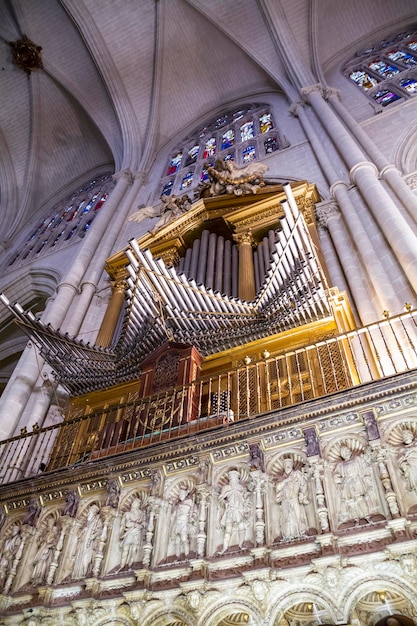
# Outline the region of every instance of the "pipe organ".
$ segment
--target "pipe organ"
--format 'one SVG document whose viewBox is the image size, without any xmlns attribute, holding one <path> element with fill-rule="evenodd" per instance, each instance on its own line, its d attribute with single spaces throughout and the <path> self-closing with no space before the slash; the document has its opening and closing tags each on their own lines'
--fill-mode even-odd
<svg viewBox="0 0 417 626">
<path fill-rule="evenodd" d="M 185 251 L 181 257 L 177 269 L 178 273 L 183 273 L 190 279 L 194 279 L 197 285 L 204 284 L 206 288 L 235 298 L 239 297 L 239 245 L 233 241 L 232 234 L 229 240 L 223 235 L 205 229 L 202 233 Z M 252 255 L 251 264 L 254 270 L 255 292 L 258 292 L 272 263 L 272 256 L 276 249 L 276 244 L 279 239 L 278 233 L 273 229 L 269 229 L 266 235 L 258 240 L 252 239 Z"/>
</svg>

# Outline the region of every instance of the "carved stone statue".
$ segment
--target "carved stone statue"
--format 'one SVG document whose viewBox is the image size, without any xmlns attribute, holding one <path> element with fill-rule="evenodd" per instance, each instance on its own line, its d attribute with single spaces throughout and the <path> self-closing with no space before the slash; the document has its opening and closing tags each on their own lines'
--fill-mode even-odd
<svg viewBox="0 0 417 626">
<path fill-rule="evenodd" d="M 167 224 L 172 220 L 186 212 L 191 206 L 192 202 L 188 195 L 180 197 L 173 195 L 162 195 L 161 198 L 162 204 L 155 207 L 151 206 L 143 207 L 128 217 L 128 221 L 133 221 L 140 223 L 145 219 L 159 217 L 159 218 L 150 232 L 154 234 L 161 228 Z"/>
<path fill-rule="evenodd" d="M 27 512 L 23 520 L 23 524 L 26 524 L 31 526 L 35 526 L 38 518 L 40 514 L 41 508 L 38 498 L 34 497 L 29 501 Z"/>
<path fill-rule="evenodd" d="M 106 490 L 107 494 L 106 501 L 106 506 L 109 506 L 113 508 L 117 508 L 119 500 L 120 492 L 120 486 L 117 480 L 108 480 L 106 484 Z"/>
<path fill-rule="evenodd" d="M 80 499 L 78 491 L 75 489 L 68 491 L 65 498 L 65 504 L 63 510 L 63 515 L 67 515 L 73 518 L 76 516 L 78 508 L 79 500 Z"/>
<path fill-rule="evenodd" d="M 59 536 L 59 528 L 53 516 L 52 515 L 47 518 L 45 527 L 41 529 L 38 540 L 38 549 L 33 560 L 34 568 L 32 574 L 32 585 L 39 585 L 46 582 L 50 566 L 51 565 Z"/>
<path fill-rule="evenodd" d="M 97 549 L 103 525 L 100 515 L 100 510 L 97 504 L 94 503 L 90 505 L 87 516 L 84 521 L 79 534 L 75 556 L 72 578 L 75 579 L 83 578 L 91 572 L 93 560 Z"/>
<path fill-rule="evenodd" d="M 305 536 L 308 527 L 308 523 L 305 508 L 310 502 L 308 495 L 308 483 L 305 474 L 300 470 L 294 468 L 293 458 L 286 458 L 283 462 L 283 466 L 284 472 L 281 480 L 276 483 L 276 501 L 279 506 L 280 513 L 279 517 L 281 534 L 283 539 L 290 540 Z"/>
<path fill-rule="evenodd" d="M 374 496 L 374 484 L 372 474 L 372 470 L 370 464 L 365 462 L 362 454 L 354 455 L 348 446 L 344 445 L 340 449 L 340 454 L 341 460 L 336 466 L 333 473 L 333 479 L 337 486 L 338 508 L 338 513 L 339 523 L 344 523 L 350 521 L 354 521 L 357 526 L 362 519 L 370 521 L 371 514 L 374 512 L 375 506 L 373 502 Z"/>
<path fill-rule="evenodd" d="M 195 537 L 198 518 L 198 513 L 194 496 L 187 487 L 180 487 L 176 501 L 174 504 L 170 532 L 171 539 L 175 545 L 175 555 L 179 558 L 183 555 L 187 558 L 189 555 L 192 538 Z"/>
<path fill-rule="evenodd" d="M 238 470 L 233 469 L 228 471 L 228 483 L 223 486 L 220 493 L 219 498 L 220 511 L 221 515 L 220 520 L 220 526 L 224 533 L 223 546 L 221 552 L 222 554 L 229 548 L 231 540 L 234 535 L 237 537 L 239 547 L 242 548 L 244 543 L 246 530 L 249 525 L 251 509 L 251 504 L 247 487 L 242 483 L 240 474 Z"/>
<path fill-rule="evenodd" d="M 400 450 L 398 458 L 398 465 L 402 475 L 406 483 L 406 490 L 417 492 L 417 443 L 411 430 L 404 429 L 402 433 L 402 437 L 404 445 Z"/>
<path fill-rule="evenodd" d="M 12 567 L 13 561 L 21 543 L 22 539 L 21 532 L 21 528 L 18 524 L 14 523 L 7 529 L 3 543 L 0 552 L 0 586 L 2 587 L 5 581 L 11 567 Z"/>
<path fill-rule="evenodd" d="M 200 196 L 214 196 L 224 194 L 232 194 L 239 195 L 255 193 L 264 186 L 263 175 L 269 168 L 265 163 L 252 162 L 240 168 L 230 159 L 226 161 L 217 158 L 213 167 L 207 164 L 206 168 L 209 174 L 211 183 L 208 185 L 203 183 L 200 187 Z"/>
<path fill-rule="evenodd" d="M 120 571 L 126 566 L 130 568 L 134 563 L 139 561 L 142 552 L 144 539 L 144 534 L 146 530 L 146 518 L 147 520 L 146 505 L 140 499 L 135 497 L 132 501 L 130 508 L 122 516 L 120 532 L 121 548 L 121 556 Z"/>
</svg>

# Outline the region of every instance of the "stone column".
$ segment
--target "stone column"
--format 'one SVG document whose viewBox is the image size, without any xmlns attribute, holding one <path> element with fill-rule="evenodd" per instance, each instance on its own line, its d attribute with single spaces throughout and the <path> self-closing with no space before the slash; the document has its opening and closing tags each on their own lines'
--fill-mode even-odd
<svg viewBox="0 0 417 626">
<path fill-rule="evenodd" d="M 255 298 L 255 277 L 253 257 L 253 253 L 252 249 L 254 242 L 251 229 L 247 232 L 234 235 L 234 239 L 238 245 L 239 257 L 238 297 L 242 300 L 251 301 Z"/>
<path fill-rule="evenodd" d="M 111 283 L 112 293 L 96 339 L 96 345 L 104 347 L 109 347 L 111 344 L 124 302 L 124 297 L 126 286 L 124 271 L 119 274 Z"/>
<path fill-rule="evenodd" d="M 324 533 L 329 532 L 329 524 L 328 511 L 323 485 L 324 464 L 321 458 L 317 457 L 316 459 L 310 461 L 310 469 L 313 480 L 315 496 L 317 507 L 317 514 L 319 518 L 321 530 Z"/>
<path fill-rule="evenodd" d="M 326 227 L 330 234 L 332 240 L 345 272 L 351 292 L 354 298 L 355 305 L 364 324 L 370 323 L 376 319 L 380 318 L 382 312 L 376 311 L 369 295 L 369 288 L 360 266 L 356 261 L 354 247 L 344 227 L 339 210 L 333 201 L 317 205 L 316 211 L 318 219 L 320 225 Z"/>
<path fill-rule="evenodd" d="M 206 484 L 201 485 L 197 486 L 198 502 L 199 509 L 198 518 L 197 543 L 197 556 L 200 558 L 204 557 L 205 553 L 207 536 L 206 531 L 207 510 L 208 504 L 209 494 L 209 490 Z"/>
<path fill-rule="evenodd" d="M 416 253 L 417 239 L 408 223 L 378 179 L 378 172 L 376 166 L 368 160 L 360 148 L 323 97 L 323 90 L 321 85 L 317 84 L 301 89 L 302 95 L 311 106 L 348 167 L 349 167 L 351 180 L 356 184 L 380 228 L 395 254 L 402 269 L 417 294 L 417 258 Z"/>
<path fill-rule="evenodd" d="M 291 112 L 298 117 L 327 179 L 331 186 L 330 192 L 337 202 L 347 227 L 351 233 L 363 267 L 373 285 L 380 304 L 380 311 L 387 310 L 398 312 L 402 311 L 402 304 L 399 300 L 385 269 L 379 259 L 379 255 L 373 245 L 370 237 L 349 197 L 348 184 L 340 180 L 322 144 L 308 119 L 303 106 L 299 103 L 294 103 L 291 108 Z"/>
<path fill-rule="evenodd" d="M 54 300 L 50 302 L 42 317 L 43 323 L 49 323 L 55 328 L 59 328 L 64 320 L 82 279 L 92 260 L 101 241 L 105 235 L 109 224 L 129 186 L 131 179 L 130 172 L 126 171 L 118 174 L 116 185 L 94 221 L 88 235 L 84 238 L 73 263 L 57 289 L 57 294 Z M 19 424 L 19 420 L 37 381 L 44 362 L 35 347 L 31 346 L 25 350 L 2 395 L 0 402 L 0 439 L 6 438 L 14 433 Z M 101 263 L 101 271 L 104 263 L 104 258 Z"/>
<path fill-rule="evenodd" d="M 333 89 L 327 89 L 326 93 L 329 102 L 344 123 L 379 169 L 380 173 L 408 211 L 414 221 L 417 223 L 417 197 L 408 186 L 395 166 L 389 162 L 376 146 L 371 139 L 347 110 L 340 100 L 340 91 Z"/>
</svg>

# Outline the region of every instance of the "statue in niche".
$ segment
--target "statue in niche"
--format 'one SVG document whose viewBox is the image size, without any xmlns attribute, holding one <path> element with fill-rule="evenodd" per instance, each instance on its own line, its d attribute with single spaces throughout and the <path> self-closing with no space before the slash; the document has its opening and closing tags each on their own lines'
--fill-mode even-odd
<svg viewBox="0 0 417 626">
<path fill-rule="evenodd" d="M 233 536 L 237 537 L 239 548 L 244 548 L 245 534 L 250 522 L 250 515 L 252 510 L 249 490 L 242 480 L 238 469 L 232 469 L 227 472 L 228 482 L 222 488 L 219 495 L 220 517 L 220 527 L 224 534 L 223 545 L 220 554 L 225 553 L 230 546 L 231 540 Z"/>
<path fill-rule="evenodd" d="M 27 512 L 23 520 L 23 524 L 26 524 L 31 526 L 35 526 L 41 511 L 41 507 L 38 498 L 34 497 L 29 501 Z"/>
<path fill-rule="evenodd" d="M 192 202 L 188 195 L 178 197 L 174 195 L 167 195 L 163 194 L 161 197 L 162 204 L 155 207 L 151 206 L 142 207 L 128 217 L 128 221 L 134 221 L 140 224 L 144 219 L 159 217 L 158 221 L 150 231 L 152 234 L 156 234 L 156 232 L 171 221 L 190 209 Z"/>
<path fill-rule="evenodd" d="M 198 519 L 198 513 L 193 492 L 187 486 L 180 486 L 177 497 L 173 506 L 173 513 L 170 530 L 170 536 L 172 541 L 175 545 L 175 553 L 178 559 L 183 555 L 187 558 L 189 557 L 191 544 L 193 538 L 196 534 L 197 523 Z"/>
<path fill-rule="evenodd" d="M 34 566 L 31 578 L 34 586 L 39 585 L 46 582 L 50 566 L 53 560 L 54 553 L 59 536 L 60 530 L 54 517 L 51 514 L 46 521 L 43 528 L 40 531 L 38 541 L 38 549 L 33 560 L 33 564 Z"/>
<path fill-rule="evenodd" d="M 6 532 L 2 547 L 0 553 L 0 586 L 2 587 L 11 568 L 15 557 L 22 540 L 20 524 L 14 523 L 9 526 Z"/>
<path fill-rule="evenodd" d="M 113 508 L 117 508 L 119 500 L 120 492 L 120 487 L 118 482 L 115 478 L 114 480 L 108 480 L 106 484 L 106 490 L 107 494 L 106 501 L 106 506 L 109 506 Z"/>
<path fill-rule="evenodd" d="M 280 516 L 279 514 L 281 535 L 284 540 L 293 540 L 305 536 L 308 529 L 308 522 L 305 508 L 310 502 L 308 495 L 308 483 L 305 474 L 300 470 L 294 468 L 294 462 L 292 458 L 285 458 L 283 462 L 283 474 L 281 479 L 276 483 L 275 490 L 275 495 L 276 501 L 279 506 Z"/>
<path fill-rule="evenodd" d="M 132 501 L 129 510 L 125 511 L 122 517 L 120 530 L 121 550 L 121 561 L 119 571 L 126 567 L 131 568 L 134 563 L 139 562 L 141 556 L 146 528 L 147 515 L 146 502 L 136 497 Z"/>
<path fill-rule="evenodd" d="M 266 164 L 257 162 L 252 162 L 240 168 L 230 159 L 225 161 L 221 159 L 216 159 L 213 167 L 205 163 L 205 167 L 210 177 L 210 184 L 204 183 L 200 184 L 198 191 L 200 197 L 213 196 L 224 194 L 233 194 L 238 196 L 246 194 L 255 193 L 265 186 L 263 178 L 264 174 L 269 168 Z"/>
<path fill-rule="evenodd" d="M 333 472 L 333 478 L 336 485 L 337 493 L 339 523 L 343 524 L 350 521 L 354 521 L 355 525 L 359 525 L 361 519 L 371 522 L 371 515 L 376 512 L 374 489 L 374 485 L 371 465 L 364 460 L 363 453 L 354 455 L 348 446 L 342 445 L 340 449 L 340 454 L 341 460 L 337 464 Z"/>
<path fill-rule="evenodd" d="M 402 439 L 404 444 L 400 450 L 398 458 L 398 465 L 402 475 L 406 483 L 406 490 L 417 492 L 417 444 L 412 431 L 408 429 L 404 429 L 402 432 Z"/>
<path fill-rule="evenodd" d="M 320 454 L 320 450 L 319 441 L 316 430 L 313 426 L 313 428 L 306 428 L 303 432 L 307 449 L 307 457 L 318 455 Z"/>
<path fill-rule="evenodd" d="M 103 527 L 103 523 L 101 519 L 99 506 L 94 503 L 89 506 L 87 515 L 82 526 L 79 534 L 75 556 L 72 578 L 76 580 L 83 578 L 90 573 L 100 537 Z"/>
<path fill-rule="evenodd" d="M 65 503 L 62 514 L 73 518 L 76 516 L 78 508 L 80 497 L 77 489 L 72 489 L 74 490 L 69 490 L 66 494 L 65 499 Z"/>
</svg>

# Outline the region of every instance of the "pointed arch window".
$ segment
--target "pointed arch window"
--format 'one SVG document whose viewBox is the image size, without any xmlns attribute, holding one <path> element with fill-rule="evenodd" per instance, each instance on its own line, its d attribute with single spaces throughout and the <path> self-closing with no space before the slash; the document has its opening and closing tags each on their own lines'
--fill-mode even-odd
<svg viewBox="0 0 417 626">
<path fill-rule="evenodd" d="M 383 107 L 406 100 L 417 93 L 417 24 L 406 31 L 394 34 L 387 38 L 378 42 L 371 46 L 357 52 L 354 58 L 345 65 L 344 73 L 347 78 L 355 83 L 362 92 L 375 103 Z"/>
<path fill-rule="evenodd" d="M 84 237 L 91 225 L 94 218 L 107 199 L 114 184 L 111 174 L 107 173 L 90 181 L 71 195 L 55 205 L 50 215 L 41 221 L 29 235 L 19 250 L 11 259 L 8 266 L 20 264 L 19 262 L 37 258 L 66 244 Z"/>
<path fill-rule="evenodd" d="M 227 160 L 232 159 L 240 166 L 251 161 L 261 159 L 274 152 L 288 146 L 274 122 L 272 114 L 268 105 L 264 103 L 244 106 L 238 109 L 225 112 L 214 119 L 203 127 L 190 134 L 183 143 L 172 152 L 165 170 L 165 175 L 161 182 L 160 193 L 167 195 L 179 193 L 196 188 L 200 182 L 204 182 L 208 177 L 206 163 L 213 165 L 216 158 Z"/>
</svg>

